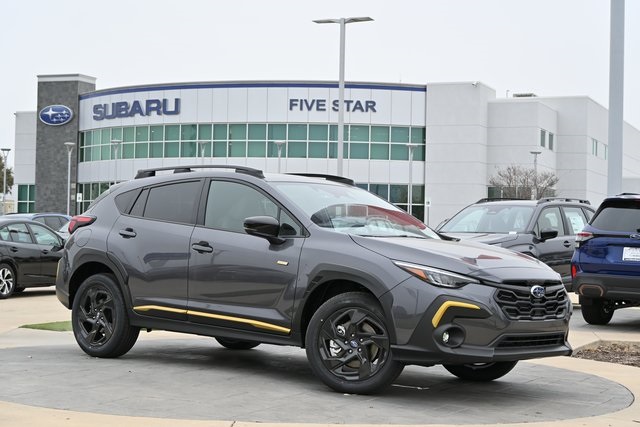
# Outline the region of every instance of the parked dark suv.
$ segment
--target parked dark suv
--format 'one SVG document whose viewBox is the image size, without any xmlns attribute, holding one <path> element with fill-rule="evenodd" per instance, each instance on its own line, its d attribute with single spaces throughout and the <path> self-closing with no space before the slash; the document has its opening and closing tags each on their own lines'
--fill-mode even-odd
<svg viewBox="0 0 640 427">
<path fill-rule="evenodd" d="M 616 309 L 640 305 L 640 194 L 624 194 L 605 199 L 590 222 L 577 237 L 576 248 L 572 261 L 572 290 L 578 294 L 584 319 L 591 324 L 604 325 L 610 321 Z"/>
<path fill-rule="evenodd" d="M 439 232 L 451 237 L 480 242 L 502 247 L 527 254 L 544 262 L 561 275 L 564 285 L 569 288 L 571 281 L 570 264 L 574 249 L 576 234 L 580 232 L 594 214 L 594 210 L 587 200 L 560 198 L 545 198 L 538 200 L 521 200 L 483 199 L 463 209 L 437 228 Z"/>
<path fill-rule="evenodd" d="M 72 218 L 65 254 L 59 265 L 57 296 L 72 312 L 73 331 L 80 348 L 93 357 L 117 357 L 129 351 L 136 341 L 140 328 L 171 330 L 215 337 L 222 346 L 232 349 L 249 349 L 263 343 L 305 347 L 312 371 L 333 390 L 350 393 L 373 393 L 394 381 L 405 364 L 430 365 L 441 364 L 459 378 L 486 381 L 504 376 L 521 359 L 571 354 L 567 336 L 571 306 L 558 274 L 539 261 L 510 251 L 481 244 L 442 239 L 420 221 L 346 179 L 327 176 L 323 178 L 291 175 L 265 175 L 259 170 L 237 166 L 180 167 L 170 174 L 156 174 L 168 168 L 139 171 L 139 179 L 118 184 L 99 197 L 83 215 Z"/>
</svg>

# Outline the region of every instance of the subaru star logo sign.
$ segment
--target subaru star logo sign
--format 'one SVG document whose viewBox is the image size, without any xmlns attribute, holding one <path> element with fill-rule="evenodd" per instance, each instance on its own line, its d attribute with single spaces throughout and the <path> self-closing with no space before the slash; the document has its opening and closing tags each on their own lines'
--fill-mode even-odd
<svg viewBox="0 0 640 427">
<path fill-rule="evenodd" d="M 545 295 L 545 288 L 539 285 L 536 285 L 531 288 L 530 292 L 533 297 L 539 299 L 539 298 L 543 298 Z"/>
<path fill-rule="evenodd" d="M 72 120 L 73 114 L 72 110 L 68 107 L 63 105 L 51 105 L 42 109 L 39 114 L 39 117 L 42 122 L 48 125 L 56 126 L 63 125 Z"/>
</svg>

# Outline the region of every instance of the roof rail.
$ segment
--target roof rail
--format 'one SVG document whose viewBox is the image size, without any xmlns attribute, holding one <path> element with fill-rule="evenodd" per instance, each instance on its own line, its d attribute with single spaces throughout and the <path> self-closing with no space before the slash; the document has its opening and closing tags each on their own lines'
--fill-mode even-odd
<svg viewBox="0 0 640 427">
<path fill-rule="evenodd" d="M 504 198 L 483 198 L 477 201 L 476 203 L 482 203 L 496 201 L 513 201 L 522 200 L 526 200 L 528 199 L 510 197 L 506 197 Z"/>
<path fill-rule="evenodd" d="M 306 173 L 287 173 L 287 175 L 291 175 L 308 177 L 315 178 L 323 178 L 327 180 L 341 183 L 352 186 L 355 186 L 355 182 L 352 179 L 344 177 L 333 175 L 324 174 Z"/>
<path fill-rule="evenodd" d="M 191 165 L 189 166 L 176 166 L 145 169 L 138 170 L 135 179 L 156 176 L 156 172 L 173 170 L 173 173 L 179 173 L 192 172 L 196 169 L 232 169 L 238 173 L 242 173 L 263 179 L 265 174 L 260 170 L 245 166 L 229 165 Z"/>
<path fill-rule="evenodd" d="M 590 205 L 589 201 L 585 199 L 570 198 L 558 197 L 545 197 L 547 198 L 542 198 L 538 200 L 537 204 L 541 204 L 541 203 L 554 201 L 565 202 L 576 202 Z"/>
</svg>

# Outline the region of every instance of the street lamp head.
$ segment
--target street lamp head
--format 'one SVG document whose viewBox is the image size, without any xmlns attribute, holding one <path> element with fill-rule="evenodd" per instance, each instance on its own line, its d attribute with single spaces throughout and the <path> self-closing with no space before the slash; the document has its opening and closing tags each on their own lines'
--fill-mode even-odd
<svg viewBox="0 0 640 427">
<path fill-rule="evenodd" d="M 543 152 L 539 151 L 530 151 L 530 154 L 537 155 L 541 154 Z"/>
<path fill-rule="evenodd" d="M 311 21 L 318 24 L 336 23 L 340 23 L 343 19 L 345 24 L 351 23 L 362 22 L 373 21 L 374 19 L 370 17 L 351 17 L 347 18 L 327 19 L 320 19 Z"/>
<path fill-rule="evenodd" d="M 111 142 L 111 144 L 118 145 L 123 142 L 122 141 L 122 140 L 117 139 L 113 139 L 109 142 Z"/>
<path fill-rule="evenodd" d="M 64 146 L 65 145 L 67 149 L 69 154 L 71 153 L 73 149 L 76 145 L 76 143 L 74 142 L 64 142 Z"/>
<path fill-rule="evenodd" d="M 11 148 L 3 148 L 1 149 L 0 150 L 4 153 L 2 154 L 7 155 L 11 150 Z"/>
</svg>

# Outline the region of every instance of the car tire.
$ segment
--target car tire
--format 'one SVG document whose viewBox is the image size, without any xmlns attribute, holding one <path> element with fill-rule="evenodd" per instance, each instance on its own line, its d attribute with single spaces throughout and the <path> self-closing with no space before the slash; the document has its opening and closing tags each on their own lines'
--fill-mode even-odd
<svg viewBox="0 0 640 427">
<path fill-rule="evenodd" d="M 15 292 L 16 288 L 16 277 L 14 269 L 8 264 L 2 263 L 0 266 L 0 299 L 4 299 L 8 298 Z"/>
<path fill-rule="evenodd" d="M 605 325 L 609 323 L 612 318 L 614 310 L 611 308 L 606 300 L 597 298 L 589 299 L 582 297 L 581 300 L 581 312 L 584 320 L 591 325 Z"/>
<path fill-rule="evenodd" d="M 461 379 L 470 381 L 485 382 L 497 379 L 507 374 L 514 368 L 518 361 L 508 361 L 506 362 L 498 362 L 455 365 L 443 365 L 447 371 Z"/>
<path fill-rule="evenodd" d="M 215 337 L 216 341 L 225 348 L 233 350 L 248 350 L 257 347 L 261 342 L 245 341 L 232 339 L 220 337 Z"/>
<path fill-rule="evenodd" d="M 312 317 L 307 328 L 305 340 L 306 352 L 311 368 L 315 375 L 328 386 L 338 392 L 354 394 L 370 394 L 380 391 L 391 384 L 401 374 L 404 365 L 394 360 L 391 348 L 391 342 L 383 312 L 377 300 L 368 294 L 357 292 L 350 292 L 333 297 L 322 304 Z"/>
<path fill-rule="evenodd" d="M 89 277 L 81 284 L 73 301 L 72 310 L 72 327 L 77 342 L 84 352 L 91 356 L 106 358 L 118 357 L 128 352 L 136 342 L 139 334 L 139 329 L 130 325 L 122 293 L 113 276 L 109 274 L 98 274 Z"/>
</svg>

